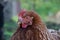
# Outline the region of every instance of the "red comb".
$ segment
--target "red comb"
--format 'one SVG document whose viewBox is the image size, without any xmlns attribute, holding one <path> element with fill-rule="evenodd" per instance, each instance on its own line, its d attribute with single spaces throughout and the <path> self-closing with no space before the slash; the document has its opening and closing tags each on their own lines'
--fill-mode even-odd
<svg viewBox="0 0 60 40">
<path fill-rule="evenodd" d="M 26 12 L 25 8 L 23 11 L 22 9 L 18 15 L 19 16 L 24 16 L 22 15 Z"/>
</svg>

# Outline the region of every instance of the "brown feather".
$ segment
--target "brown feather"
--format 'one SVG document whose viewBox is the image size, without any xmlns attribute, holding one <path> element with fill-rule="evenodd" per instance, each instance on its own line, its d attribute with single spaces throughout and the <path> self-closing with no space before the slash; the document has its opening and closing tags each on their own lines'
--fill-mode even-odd
<svg viewBox="0 0 60 40">
<path fill-rule="evenodd" d="M 15 32 L 11 38 L 11 40 L 55 40 L 53 37 L 48 31 L 46 26 L 42 21 L 40 17 L 36 12 L 32 11 L 27 11 L 27 15 L 28 15 L 32 17 L 34 17 L 33 20 L 33 24 L 30 26 L 29 26 L 25 29 L 18 27 L 16 32 Z"/>
</svg>

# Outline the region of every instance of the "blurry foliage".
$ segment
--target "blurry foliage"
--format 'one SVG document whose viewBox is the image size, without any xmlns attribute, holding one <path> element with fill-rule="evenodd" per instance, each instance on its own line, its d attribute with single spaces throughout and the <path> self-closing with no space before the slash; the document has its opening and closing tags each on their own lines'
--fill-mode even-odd
<svg viewBox="0 0 60 40">
<path fill-rule="evenodd" d="M 11 36 L 12 36 L 15 31 L 17 27 L 16 21 L 15 23 L 12 19 L 12 21 L 8 22 L 5 23 L 4 28 L 4 38 L 5 40 L 9 40 Z"/>
<path fill-rule="evenodd" d="M 17 16 L 13 16 L 12 19 L 15 23 L 16 22 L 18 21 L 18 17 Z"/>
<path fill-rule="evenodd" d="M 50 0 L 52 1 L 48 0 L 21 0 L 21 8 L 24 8 L 29 10 L 34 7 L 35 4 L 35 12 L 36 10 L 39 14 L 46 15 L 47 15 L 49 11 L 54 13 L 58 11 L 60 8 L 60 4 L 59 6 L 60 2 L 58 5 L 59 0 L 57 0 L 58 2 L 56 4 L 56 0 Z M 33 6 L 33 4 L 34 4 L 34 5 Z"/>
<path fill-rule="evenodd" d="M 46 26 L 50 29 L 55 29 L 56 30 L 60 29 L 60 24 L 55 23 L 51 22 L 46 22 Z"/>
<path fill-rule="evenodd" d="M 46 23 L 49 29 L 50 28 L 58 30 L 60 27 L 60 23 L 59 25 L 55 24 L 57 23 L 47 22 L 46 21 L 48 16 L 51 15 L 53 15 L 57 13 L 60 9 L 60 0 L 20 0 L 21 4 L 20 7 L 23 9 L 32 10 L 32 9 L 36 11 L 38 14 L 39 12 L 39 14 L 43 20 L 45 22 L 46 22 Z M 5 37 L 4 36 L 5 40 L 10 40 L 8 39 L 12 36 L 13 32 L 15 32 L 17 25 L 18 24 L 16 24 L 18 19 L 17 16 L 13 16 L 15 17 L 11 17 L 13 18 L 9 21 L 11 22 L 6 22 L 4 26 L 4 33 L 5 31 L 4 35 Z M 52 26 L 51 27 L 51 25 L 52 25 Z M 56 25 L 57 25 L 57 26 L 56 27 Z"/>
</svg>

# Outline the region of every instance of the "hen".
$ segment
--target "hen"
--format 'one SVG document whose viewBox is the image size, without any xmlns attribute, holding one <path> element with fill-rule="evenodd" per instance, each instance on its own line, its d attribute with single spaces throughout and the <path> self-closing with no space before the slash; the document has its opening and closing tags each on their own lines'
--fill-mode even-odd
<svg viewBox="0 0 60 40">
<path fill-rule="evenodd" d="M 11 40 L 55 40 L 55 38 L 51 35 L 53 34 L 49 33 L 46 26 L 42 21 L 40 17 L 36 12 L 32 11 L 23 10 L 19 13 L 18 18 L 18 25 L 19 25 L 16 32 L 15 32 L 11 38 Z"/>
</svg>

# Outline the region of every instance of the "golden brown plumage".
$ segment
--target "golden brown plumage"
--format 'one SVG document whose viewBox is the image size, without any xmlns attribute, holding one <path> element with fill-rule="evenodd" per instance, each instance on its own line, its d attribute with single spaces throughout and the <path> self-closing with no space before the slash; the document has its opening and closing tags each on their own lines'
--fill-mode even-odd
<svg viewBox="0 0 60 40">
<path fill-rule="evenodd" d="M 11 40 L 55 40 L 51 34 L 52 33 L 49 33 L 46 26 L 42 21 L 40 17 L 36 12 L 32 11 L 26 11 L 26 14 L 30 16 L 31 17 L 33 17 L 33 21 L 32 25 L 30 25 L 26 28 L 21 28 L 21 23 L 20 25 L 17 29 L 17 30 L 13 35 L 11 38 Z"/>
</svg>

